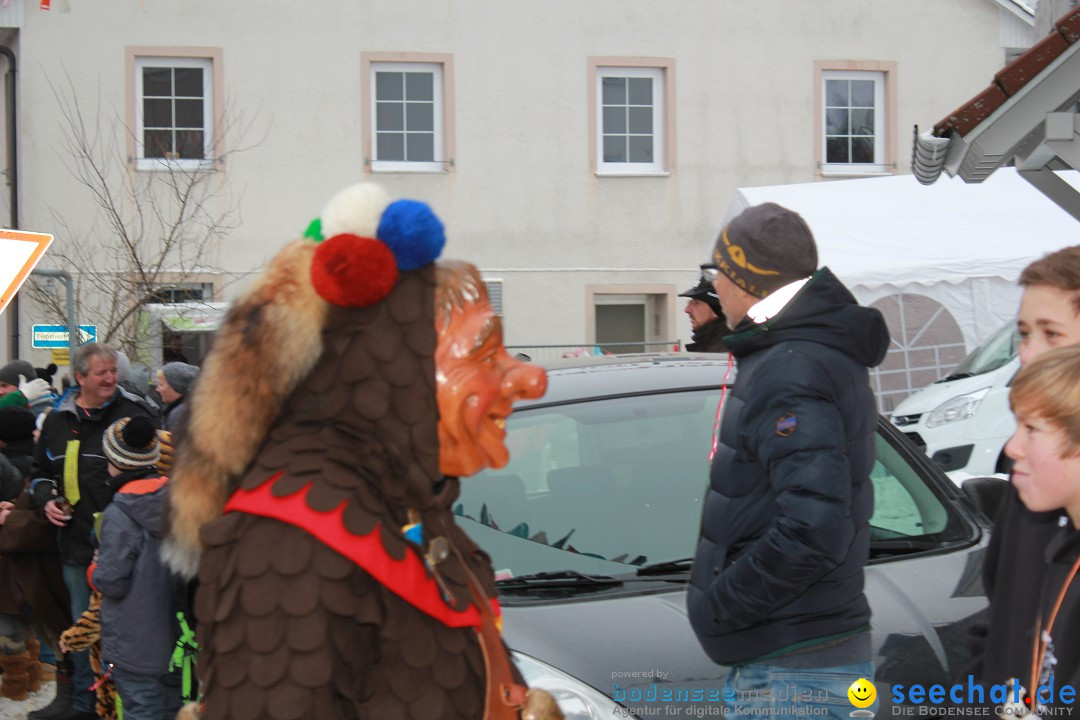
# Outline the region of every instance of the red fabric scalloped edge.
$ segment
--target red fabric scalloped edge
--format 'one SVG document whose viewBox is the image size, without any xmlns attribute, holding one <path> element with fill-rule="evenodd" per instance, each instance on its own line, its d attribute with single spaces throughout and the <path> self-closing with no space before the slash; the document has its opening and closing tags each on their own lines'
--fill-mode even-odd
<svg viewBox="0 0 1080 720">
<path fill-rule="evenodd" d="M 342 518 L 346 502 L 326 514 L 308 507 L 305 498 L 310 485 L 290 495 L 276 497 L 272 492 L 273 482 L 285 473 L 279 472 L 254 490 L 237 490 L 224 507 L 224 512 L 241 512 L 277 520 L 304 530 L 332 549 L 351 560 L 392 592 L 410 605 L 450 627 L 480 627 L 482 620 L 479 609 L 471 603 L 464 611 L 457 611 L 447 605 L 438 585 L 417 553 L 410 546 L 402 560 L 396 560 L 388 554 L 380 539 L 381 526 L 377 525 L 371 533 L 361 536 L 350 533 L 345 527 Z M 495 615 L 500 616 L 500 605 L 493 597 L 489 602 Z"/>
</svg>

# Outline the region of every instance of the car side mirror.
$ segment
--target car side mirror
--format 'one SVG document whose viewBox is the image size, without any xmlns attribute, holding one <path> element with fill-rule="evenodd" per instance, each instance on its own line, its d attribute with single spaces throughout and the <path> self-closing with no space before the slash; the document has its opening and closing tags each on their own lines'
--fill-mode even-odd
<svg viewBox="0 0 1080 720">
<path fill-rule="evenodd" d="M 998 509 L 1002 501 L 1008 480 L 998 477 L 974 477 L 962 481 L 961 488 L 973 503 L 988 519 L 992 520 L 996 517 Z"/>
</svg>

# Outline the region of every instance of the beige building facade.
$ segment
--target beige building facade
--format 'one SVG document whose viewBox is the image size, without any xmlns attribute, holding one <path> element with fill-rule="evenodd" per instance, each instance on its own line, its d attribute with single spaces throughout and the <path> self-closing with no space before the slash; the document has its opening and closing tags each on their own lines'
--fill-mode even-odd
<svg viewBox="0 0 1080 720">
<path fill-rule="evenodd" d="M 376 180 L 392 194 L 428 201 L 447 225 L 447 255 L 479 265 L 502 306 L 508 345 L 608 345 L 690 339 L 679 292 L 693 285 L 736 188 L 910 172 L 911 128 L 921 119 L 943 115 L 1033 40 L 1034 8 L 1015 0 L 940 0 L 792 2 L 788 0 L 571 1 L 403 0 L 284 2 L 13 0 L 0 11 L 0 41 L 18 58 L 16 118 L 18 218 L 21 228 L 55 233 L 57 247 L 91 249 L 116 237 L 114 222 L 145 229 L 140 241 L 157 258 L 145 197 L 172 212 L 162 178 L 200 176 L 199 207 L 216 231 L 202 239 L 198 256 L 177 246 L 163 256 L 156 284 L 173 294 L 153 299 L 226 303 L 281 245 L 299 235 L 335 191 L 360 180 Z M 49 351 L 32 348 L 31 326 L 61 319 L 27 297 L 20 303 L 18 348 L 9 328 L 0 348 L 43 364 Z M 108 182 L 119 219 L 110 217 L 81 170 L 74 138 L 109 160 Z M 103 323 L 89 297 L 108 290 L 82 283 L 79 323 Z M 10 212 L 7 196 L 0 198 L 0 219 Z M 40 268 L 57 268 L 47 255 Z"/>
</svg>

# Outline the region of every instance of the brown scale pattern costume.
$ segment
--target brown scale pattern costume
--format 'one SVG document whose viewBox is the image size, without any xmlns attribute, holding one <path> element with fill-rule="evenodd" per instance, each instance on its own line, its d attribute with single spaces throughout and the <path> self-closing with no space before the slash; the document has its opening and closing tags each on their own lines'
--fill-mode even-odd
<svg viewBox="0 0 1080 720">
<path fill-rule="evenodd" d="M 198 561 L 199 588 L 194 603 L 201 649 L 198 667 L 205 720 L 280 720 L 358 718 L 431 720 L 485 717 L 488 670 L 475 627 L 452 627 L 410 602 L 408 587 L 390 587 L 317 535 L 328 528 L 343 529 L 346 540 L 372 537 L 391 564 L 439 554 L 431 545 L 444 542 L 449 555 L 421 566 L 429 598 L 434 587 L 441 613 L 454 617 L 477 612 L 469 579 L 489 598 L 496 596 L 489 559 L 455 524 L 450 509 L 458 493 L 458 480 L 440 475 L 436 393 L 435 265 L 400 273 L 388 297 L 367 307 L 338 307 L 321 302 L 306 279 L 313 251 L 311 242 L 299 241 L 282 250 L 252 290 L 231 309 L 194 391 L 188 426 L 180 431 L 171 494 L 171 528 L 165 556 L 178 568 L 190 572 Z M 237 490 L 301 502 L 298 522 L 220 508 Z M 402 528 L 416 519 L 423 524 L 423 546 L 405 539 Z M 561 717 L 556 709 L 552 715 L 530 710 L 523 717 Z"/>
</svg>

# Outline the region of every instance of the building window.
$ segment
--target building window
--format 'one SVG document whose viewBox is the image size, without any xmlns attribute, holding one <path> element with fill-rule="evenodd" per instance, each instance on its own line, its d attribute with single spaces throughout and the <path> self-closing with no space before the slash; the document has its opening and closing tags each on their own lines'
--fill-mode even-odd
<svg viewBox="0 0 1080 720">
<path fill-rule="evenodd" d="M 208 302 L 213 299 L 213 285 L 209 283 L 179 283 L 168 285 L 161 285 L 154 288 L 147 300 L 148 303 L 167 304 L 195 303 Z"/>
<path fill-rule="evenodd" d="M 443 172 L 446 168 L 444 67 L 442 63 L 412 62 L 371 62 L 370 101 L 373 111 L 370 117 L 371 145 L 371 168 L 375 171 L 400 171 Z"/>
<path fill-rule="evenodd" d="M 822 172 L 826 174 L 868 174 L 885 172 L 887 168 L 885 135 L 886 129 L 885 76 L 884 72 L 852 71 L 833 71 L 823 71 L 821 76 L 822 142 Z"/>
<path fill-rule="evenodd" d="M 660 67 L 597 67 L 596 77 L 597 119 L 597 154 L 596 165 L 598 173 L 633 174 L 661 173 L 666 171 L 665 147 L 665 114 L 666 106 L 665 69 Z"/>
<path fill-rule="evenodd" d="M 180 57 L 137 57 L 135 61 L 135 84 L 136 156 L 138 169 L 152 169 L 172 166 L 187 169 L 203 168 L 213 157 L 214 134 L 213 67 L 212 58 Z"/>
</svg>

